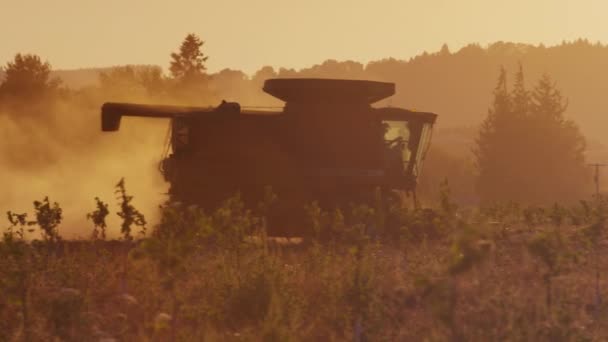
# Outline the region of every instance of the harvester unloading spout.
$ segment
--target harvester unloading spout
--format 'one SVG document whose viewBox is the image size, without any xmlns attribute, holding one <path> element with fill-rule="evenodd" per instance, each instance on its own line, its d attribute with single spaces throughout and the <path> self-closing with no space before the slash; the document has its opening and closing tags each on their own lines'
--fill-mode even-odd
<svg viewBox="0 0 608 342">
<path fill-rule="evenodd" d="M 159 105 L 136 104 L 128 103 L 115 103 L 109 102 L 102 105 L 102 131 L 115 131 L 119 130 L 121 119 L 124 116 L 144 117 L 155 118 L 181 118 L 192 117 L 215 112 L 229 113 L 240 114 L 240 106 L 235 103 L 223 102 L 217 107 L 191 107 L 181 106 Z"/>
</svg>

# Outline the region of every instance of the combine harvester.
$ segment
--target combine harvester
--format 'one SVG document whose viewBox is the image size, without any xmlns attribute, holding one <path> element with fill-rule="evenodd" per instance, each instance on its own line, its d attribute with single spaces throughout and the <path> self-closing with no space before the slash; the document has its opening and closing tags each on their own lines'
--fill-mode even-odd
<svg viewBox="0 0 608 342">
<path fill-rule="evenodd" d="M 161 170 L 170 185 L 169 196 L 174 200 L 212 210 L 238 192 L 248 208 L 254 208 L 264 197 L 269 186 L 279 199 L 268 214 L 270 232 L 274 235 L 294 235 L 305 216 L 304 206 L 316 200 L 321 208 L 345 208 L 351 203 L 372 203 L 379 188 L 385 198 L 398 194 L 412 194 L 415 200 L 416 184 L 431 137 L 432 128 L 437 114 L 412 111 L 395 107 L 373 108 L 372 104 L 393 95 L 395 91 L 395 84 L 360 80 L 316 79 L 268 79 L 262 90 L 286 103 L 282 111 L 264 111 L 242 110 L 238 103 L 223 102 L 215 108 L 149 105 L 121 103 L 105 103 L 102 108 L 102 131 L 118 131 L 122 116 L 133 116 L 171 119 L 171 152 L 161 162 Z"/>
</svg>

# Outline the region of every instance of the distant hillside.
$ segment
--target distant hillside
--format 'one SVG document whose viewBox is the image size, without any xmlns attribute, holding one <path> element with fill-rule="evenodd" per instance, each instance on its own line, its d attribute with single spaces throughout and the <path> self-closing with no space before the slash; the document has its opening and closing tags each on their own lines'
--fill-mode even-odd
<svg viewBox="0 0 608 342">
<path fill-rule="evenodd" d="M 106 72 L 112 69 L 114 67 L 104 67 L 100 68 L 88 68 L 68 70 L 54 70 L 51 76 L 60 78 L 63 82 L 66 85 L 70 88 L 75 89 L 81 88 L 87 86 L 92 86 L 97 84 L 99 76 L 99 74 L 105 71 Z M 146 65 L 141 67 L 147 67 Z M 137 68 L 138 66 L 134 66 Z"/>
<path fill-rule="evenodd" d="M 76 89 L 97 84 L 98 78 L 100 73 L 104 71 L 110 70 L 112 68 L 88 68 L 86 69 L 62 70 L 56 70 L 52 72 L 52 76 L 60 78 L 64 84 L 73 89 Z"/>
<path fill-rule="evenodd" d="M 443 179 L 448 179 L 454 198 L 465 204 L 477 203 L 475 170 L 471 151 L 481 122 L 486 115 L 501 65 L 508 69 L 511 78 L 519 63 L 523 64 L 529 90 L 543 72 L 551 75 L 569 101 L 568 116 L 577 122 L 588 139 L 587 162 L 608 162 L 608 135 L 603 133 L 608 127 L 608 97 L 604 92 L 608 85 L 608 47 L 581 40 L 552 47 L 534 46 L 501 42 L 485 47 L 473 44 L 452 53 L 446 45 L 439 52 L 422 54 L 408 60 L 386 59 L 364 65 L 358 62 L 329 60 L 302 70 L 296 70 L 266 66 L 251 75 L 235 70 L 227 69 L 211 74 L 211 85 L 193 99 L 193 105 L 209 105 L 223 100 L 238 101 L 244 106 L 282 106 L 281 102 L 262 91 L 263 82 L 268 78 L 283 77 L 315 77 L 382 80 L 397 83 L 397 94 L 377 105 L 389 105 L 439 113 L 439 117 L 420 182 L 419 190 L 421 199 L 433 199 L 439 191 L 438 186 Z M 52 163 L 63 154 L 63 147 L 70 154 L 81 156 L 82 151 L 77 148 L 96 144 L 99 132 L 99 106 L 106 101 L 145 101 L 151 103 L 172 103 L 184 100 L 172 95 L 164 97 L 168 84 L 157 78 L 137 78 L 130 72 L 117 72 L 101 87 L 77 93 L 66 105 L 54 108 L 54 115 L 61 116 L 61 127 L 49 129 L 46 122 L 38 121 L 40 134 L 32 134 L 31 127 L 19 128 L 0 114 L 3 141 L 1 157 L 9 156 L 18 162 Z M 160 151 L 164 146 L 165 126 L 150 126 L 149 131 L 126 124 L 119 144 L 131 145 L 137 133 L 147 132 L 131 153 L 144 156 L 137 165 L 131 164 L 103 175 L 107 179 L 130 175 L 133 170 L 149 170 L 141 188 L 158 190 L 156 165 Z M 53 71 L 53 76 L 61 78 L 66 86 L 75 89 L 97 85 L 100 73 L 112 68 Z M 28 203 L 32 199 L 6 178 L 9 195 Z M 45 144 L 48 132 L 52 132 L 53 144 Z M 602 170 L 601 179 L 608 179 L 608 170 Z M 48 153 L 47 146 L 56 146 L 55 153 Z M 43 156 L 39 158 L 26 158 L 28 153 Z M 113 149 L 106 160 L 113 160 Z M 604 189 L 608 192 L 608 182 L 603 182 Z M 65 120 L 73 124 L 64 125 Z M 80 174 L 74 172 L 74 179 Z"/>
<path fill-rule="evenodd" d="M 239 71 L 227 69 L 213 75 L 216 90 L 220 96 L 250 105 L 263 104 L 278 104 L 260 91 L 263 80 L 270 77 L 316 77 L 361 78 L 396 82 L 398 95 L 381 103 L 440 113 L 439 127 L 457 127 L 477 125 L 486 114 L 500 66 L 504 66 L 512 74 L 520 61 L 523 65 L 527 83 L 530 88 L 544 72 L 552 76 L 569 101 L 568 116 L 577 121 L 586 135 L 607 145 L 608 141 L 605 131 L 608 126 L 608 97 L 606 93 L 608 85 L 608 46 L 588 43 L 585 39 L 550 47 L 499 42 L 484 48 L 474 43 L 451 53 L 446 45 L 437 53 L 425 53 L 408 60 L 388 59 L 372 62 L 366 65 L 351 61 L 340 62 L 332 60 L 301 70 L 264 68 L 254 75 L 246 75 Z M 108 68 L 97 69 L 61 70 L 53 72 L 69 86 L 75 88 L 96 83 L 98 73 Z"/>
<path fill-rule="evenodd" d="M 98 68 L 84 68 L 80 69 L 58 70 L 53 70 L 51 73 L 51 77 L 56 77 L 62 80 L 63 84 L 69 87 L 69 88 L 76 89 L 88 86 L 92 86 L 97 84 L 99 75 L 102 72 L 111 70 L 114 67 L 102 67 Z M 4 79 L 5 73 L 0 67 L 0 81 Z"/>
<path fill-rule="evenodd" d="M 398 106 L 403 106 L 419 110 L 432 111 L 440 114 L 440 126 L 447 127 L 477 125 L 485 116 L 490 102 L 500 66 L 504 66 L 512 75 L 520 61 L 523 65 L 528 87 L 532 87 L 543 73 L 548 73 L 555 81 L 569 101 L 569 108 L 566 114 L 580 124 L 584 133 L 590 137 L 608 143 L 605 132 L 608 127 L 608 97 L 606 93 L 608 87 L 608 46 L 588 43 L 585 39 L 553 47 L 535 46 L 499 42 L 484 48 L 477 45 L 469 45 L 452 54 L 446 46 L 438 53 L 420 55 L 407 61 L 391 59 L 373 62 L 365 66 L 351 62 L 341 63 L 329 62 L 298 72 L 303 76 L 319 76 L 368 78 L 393 82 L 397 82 L 397 95 L 386 103 Z"/>
</svg>

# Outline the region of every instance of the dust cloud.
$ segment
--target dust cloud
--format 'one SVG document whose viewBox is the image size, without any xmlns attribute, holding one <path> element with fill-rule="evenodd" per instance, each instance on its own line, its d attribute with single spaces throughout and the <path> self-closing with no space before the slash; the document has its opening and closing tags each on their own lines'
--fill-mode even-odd
<svg viewBox="0 0 608 342">
<path fill-rule="evenodd" d="M 59 227 L 60 234 L 66 238 L 89 237 L 93 227 L 86 219 L 86 214 L 96 209 L 94 198 L 98 197 L 109 204 L 111 213 L 108 218 L 108 237 L 117 237 L 120 229 L 120 218 L 115 214 L 118 209 L 114 186 L 121 178 L 125 178 L 128 194 L 134 196 L 132 204 L 145 215 L 151 225 L 156 220 L 159 206 L 166 198 L 168 187 L 157 167 L 165 146 L 169 120 L 148 120 L 136 118 L 124 118 L 120 132 L 100 132 L 100 106 L 84 108 L 69 103 L 57 102 L 46 108 L 48 114 L 42 119 L 36 117 L 26 118 L 17 118 L 14 112 L 0 113 L 0 210 L 3 214 L 10 210 L 18 213 L 27 212 L 29 217 L 34 219 L 33 202 L 48 196 L 51 202 L 58 202 L 63 211 L 64 220 Z M 39 238 L 39 231 L 31 234 L 30 238 Z M 8 221 L 2 221 L 1 227 L 8 225 Z"/>
<path fill-rule="evenodd" d="M 8 210 L 33 214 L 32 202 L 48 196 L 64 209 L 64 220 L 59 232 L 66 237 L 88 236 L 93 228 L 86 220 L 86 213 L 95 209 L 94 197 L 98 197 L 110 204 L 109 233 L 114 237 L 118 232 L 117 204 L 113 186 L 124 176 L 128 193 L 134 196 L 133 203 L 153 225 L 158 206 L 165 200 L 168 187 L 157 167 L 165 147 L 168 121 L 124 117 L 120 131 L 107 133 L 100 132 L 100 107 L 106 101 L 160 104 L 215 106 L 223 99 L 240 102 L 242 106 L 265 106 L 276 107 L 284 105 L 261 90 L 267 78 L 321 77 L 328 78 L 365 79 L 395 82 L 398 94 L 377 106 L 393 106 L 434 112 L 440 115 L 419 187 L 419 199 L 436 199 L 440 182 L 448 178 L 455 199 L 460 203 L 473 205 L 479 202 L 475 184 L 477 175 L 472 152 L 480 125 L 491 103 L 491 94 L 500 65 L 513 72 L 523 60 L 529 87 L 544 73 L 552 75 L 568 100 L 567 118 L 575 120 L 587 138 L 586 160 L 590 163 L 601 163 L 608 159 L 608 141 L 602 131 L 605 121 L 598 112 L 608 105 L 600 90 L 605 89 L 608 72 L 604 62 L 608 47 L 577 40 L 548 48 L 500 42 L 484 47 L 474 43 L 452 53 L 447 47 L 436 53 L 426 53 L 408 60 L 386 59 L 363 64 L 357 62 L 329 60 L 306 69 L 296 70 L 266 66 L 251 76 L 237 70 L 226 69 L 209 75 L 210 87 L 171 92 L 158 68 L 118 68 L 107 73 L 108 77 L 94 78 L 101 70 L 78 71 L 92 80 L 69 85 L 73 90 L 66 98 L 53 98 L 51 102 L 13 109 L 0 102 L 0 215 Z M 588 60 L 576 74 L 562 67 L 583 59 Z M 9 224 L 0 217 L 0 230 Z M 591 193 L 593 189 L 585 185 L 584 193 Z M 605 170 L 601 170 L 601 180 L 606 178 Z M 143 74 L 144 83 L 136 79 Z M 590 183 L 592 174 L 584 176 Z M 462 86 L 463 80 L 467 80 L 467 87 Z"/>
</svg>

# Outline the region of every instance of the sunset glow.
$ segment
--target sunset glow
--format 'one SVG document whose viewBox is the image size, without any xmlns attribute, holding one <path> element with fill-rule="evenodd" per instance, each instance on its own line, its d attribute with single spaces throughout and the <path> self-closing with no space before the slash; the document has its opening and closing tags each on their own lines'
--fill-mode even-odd
<svg viewBox="0 0 608 342">
<path fill-rule="evenodd" d="M 583 37 L 593 41 L 608 41 L 608 26 L 605 21 L 608 3 L 598 0 L 517 0 L 508 2 L 497 0 L 430 0 L 426 1 L 396 0 L 363 1 L 359 0 L 309 1 L 277 0 L 241 1 L 231 0 L 214 2 L 197 0 L 157 1 L 90 0 L 22 1 L 0 0 L 2 19 L 0 23 L 0 61 L 10 60 L 15 53 L 28 51 L 46 57 L 56 69 L 65 69 L 123 64 L 155 64 L 166 67 L 166 56 L 187 32 L 197 33 L 206 41 L 205 50 L 211 57 L 208 64 L 209 70 L 214 71 L 229 67 L 250 73 L 265 65 L 301 68 L 329 59 L 367 61 L 388 57 L 406 59 L 424 51 L 436 51 L 446 42 L 453 50 L 470 43 L 485 44 L 501 40 L 535 44 L 543 43 L 550 45 Z"/>
</svg>

